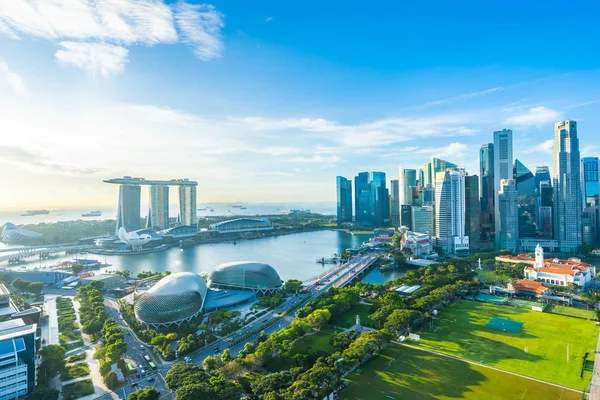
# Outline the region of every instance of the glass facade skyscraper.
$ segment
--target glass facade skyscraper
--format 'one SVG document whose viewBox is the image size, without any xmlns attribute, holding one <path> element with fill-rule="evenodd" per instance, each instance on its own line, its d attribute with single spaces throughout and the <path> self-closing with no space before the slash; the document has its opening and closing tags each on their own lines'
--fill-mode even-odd
<svg viewBox="0 0 600 400">
<path fill-rule="evenodd" d="M 141 229 L 141 224 L 140 220 L 141 216 L 140 212 L 141 194 L 141 187 L 138 185 L 121 185 L 119 188 L 119 199 L 115 235 L 117 235 L 120 228 L 123 227 L 128 232 Z"/>
<path fill-rule="evenodd" d="M 514 179 L 501 179 L 499 189 L 498 203 L 499 217 L 496 222 L 499 229 L 499 242 L 500 250 L 508 250 L 512 252 L 517 251 L 519 238 L 518 233 L 519 224 L 518 211 L 518 193 Z"/>
<path fill-rule="evenodd" d="M 352 222 L 352 199 L 353 195 L 352 188 L 352 182 L 344 177 L 338 175 L 336 178 L 337 212 L 337 221 L 338 225 L 343 223 L 347 223 Z"/>
<path fill-rule="evenodd" d="M 481 227 L 480 232 L 482 241 L 489 242 L 493 239 L 495 232 L 494 222 L 495 218 L 495 211 L 494 176 L 494 147 L 493 143 L 483 144 L 480 150 L 480 178 L 479 185 L 480 195 L 481 217 L 480 216 Z"/>
<path fill-rule="evenodd" d="M 478 249 L 482 246 L 480 242 L 481 236 L 481 210 L 479 194 L 479 177 L 476 175 L 465 175 L 465 228 L 466 234 L 469 238 L 469 245 L 470 249 Z"/>
<path fill-rule="evenodd" d="M 583 204 L 584 208 L 600 205 L 599 200 L 599 184 L 598 173 L 599 161 L 597 157 L 586 157 L 581 159 L 582 166 L 581 170 L 582 176 L 582 184 L 581 186 L 583 194 Z"/>
<path fill-rule="evenodd" d="M 412 201 L 413 197 L 413 189 L 416 185 L 417 178 L 417 174 L 415 169 L 409 169 L 399 168 L 399 190 L 400 196 L 399 200 L 401 205 L 413 205 Z"/>
<path fill-rule="evenodd" d="M 514 169 L 515 180 L 518 196 L 518 206 L 519 234 L 519 238 L 533 238 L 537 237 L 537 223 L 538 201 L 536 193 L 535 177 L 531 171 L 526 167 L 519 160 L 515 160 Z"/>
<path fill-rule="evenodd" d="M 438 172 L 436 175 L 436 185 L 435 192 L 436 200 L 435 213 L 436 237 L 438 244 L 444 250 L 450 253 L 469 249 L 469 238 L 466 233 L 465 224 L 465 174 L 463 170 L 451 170 L 449 169 L 444 172 Z"/>
<path fill-rule="evenodd" d="M 358 224 L 361 217 L 362 218 L 364 213 L 360 208 L 360 197 L 363 189 L 368 185 L 370 180 L 368 172 L 360 172 L 354 179 L 354 194 L 355 220 Z"/>
<path fill-rule="evenodd" d="M 147 223 L 147 227 L 155 229 L 166 229 L 169 225 L 169 186 L 162 186 L 156 185 L 154 186 L 150 186 L 149 191 L 149 210 Z"/>
<path fill-rule="evenodd" d="M 399 180 L 395 179 L 390 181 L 390 204 L 391 208 L 390 213 L 392 226 L 400 226 L 400 203 L 399 196 L 400 198 L 399 189 Z"/>
<path fill-rule="evenodd" d="M 513 157 L 512 134 L 512 130 L 504 129 L 501 131 L 494 131 L 494 196 L 495 222 L 494 226 L 495 230 L 495 241 L 496 247 L 501 246 L 499 239 L 500 239 L 500 227 L 498 222 L 500 218 L 499 196 L 500 188 L 500 183 L 502 179 L 513 179 Z"/>
<path fill-rule="evenodd" d="M 180 223 L 184 226 L 190 226 L 197 227 L 198 221 L 196 216 L 197 210 L 196 193 L 197 189 L 196 186 L 179 186 L 179 197 L 180 219 Z"/>
<path fill-rule="evenodd" d="M 581 164 L 576 121 L 566 120 L 566 121 L 555 123 L 553 153 L 554 218 L 554 233 L 562 252 L 576 252 L 582 243 L 582 211 Z"/>
</svg>

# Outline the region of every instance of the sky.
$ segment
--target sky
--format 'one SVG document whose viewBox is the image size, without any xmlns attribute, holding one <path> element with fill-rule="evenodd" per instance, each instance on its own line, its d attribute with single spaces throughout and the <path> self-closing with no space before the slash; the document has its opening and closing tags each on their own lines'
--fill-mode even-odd
<svg viewBox="0 0 600 400">
<path fill-rule="evenodd" d="M 390 180 L 398 176 L 398 168 L 418 168 L 434 155 L 457 164 L 478 175 L 478 149 L 492 140 L 493 130 L 513 129 L 514 155 L 530 168 L 551 164 L 553 123 L 566 119 L 577 120 L 582 156 L 600 156 L 600 3 L 556 1 L 367 2 L 349 1 L 219 1 L 209 2 L 142 0 L 12 0 L 0 4 L 0 208 L 114 205 L 117 200 L 117 186 L 102 183 L 103 179 L 127 175 L 158 179 L 187 178 L 198 181 L 198 202 L 335 202 L 335 175 L 354 177 L 359 171 L 384 171 Z"/>
</svg>

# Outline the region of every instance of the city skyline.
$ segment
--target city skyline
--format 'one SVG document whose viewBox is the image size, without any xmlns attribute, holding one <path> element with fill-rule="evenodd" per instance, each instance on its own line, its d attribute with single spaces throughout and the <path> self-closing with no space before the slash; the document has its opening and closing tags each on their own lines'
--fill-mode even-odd
<svg viewBox="0 0 600 400">
<path fill-rule="evenodd" d="M 115 193 L 100 182 L 107 177 L 131 174 L 161 178 L 184 175 L 199 181 L 198 200 L 229 202 L 335 201 L 332 176 L 353 176 L 354 171 L 377 170 L 395 178 L 399 167 L 416 170 L 433 155 L 461 165 L 471 174 L 478 173 L 478 150 L 492 132 L 506 128 L 513 130 L 514 158 L 522 159 L 529 169 L 552 164 L 553 123 L 567 119 L 578 120 L 581 157 L 597 156 L 600 149 L 600 132 L 598 54 L 588 51 L 598 38 L 591 12 L 569 14 L 578 21 L 576 30 L 556 32 L 545 28 L 556 17 L 551 3 L 543 9 L 520 5 L 518 16 L 511 11 L 510 5 L 447 9 L 443 17 L 426 12 L 423 5 L 379 5 L 348 9 L 345 18 L 336 18 L 337 6 L 319 7 L 320 13 L 309 12 L 311 2 L 300 8 L 272 4 L 244 5 L 141 1 L 140 5 L 153 5 L 142 18 L 135 8 L 103 10 L 122 15 L 123 29 L 110 29 L 98 23 L 100 12 L 93 5 L 78 11 L 89 17 L 90 24 L 67 24 L 73 11 L 67 2 L 50 15 L 31 1 L 17 0 L 0 8 L 0 106 L 4 111 L 0 185 L 11 188 L 3 197 L 0 208 L 113 205 Z M 507 25 L 505 31 L 478 29 L 477 38 L 469 34 L 489 17 L 490 7 L 493 17 Z M 564 47 L 577 57 L 550 57 Z M 396 12 L 412 15 L 401 24 L 395 22 Z"/>
</svg>

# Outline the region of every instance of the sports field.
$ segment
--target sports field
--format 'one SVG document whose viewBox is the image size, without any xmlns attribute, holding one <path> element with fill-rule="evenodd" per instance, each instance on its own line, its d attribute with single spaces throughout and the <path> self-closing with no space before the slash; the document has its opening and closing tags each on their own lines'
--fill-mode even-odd
<svg viewBox="0 0 600 400">
<path fill-rule="evenodd" d="M 581 400 L 581 394 L 517 376 L 460 361 L 397 345 L 392 345 L 384 350 L 379 356 L 363 365 L 361 374 L 353 373 L 346 378 L 352 383 L 339 394 L 342 399 L 357 399 L 388 400 L 392 399 L 429 400 L 437 399 L 494 400 L 519 399 L 524 400 Z"/>
<path fill-rule="evenodd" d="M 422 341 L 410 343 L 426 348 L 476 362 L 480 362 L 528 376 L 582 390 L 586 388 L 591 378 L 589 373 L 580 378 L 582 359 L 585 353 L 595 350 L 599 332 L 594 322 L 555 314 L 538 312 L 504 305 L 497 305 L 472 301 L 459 300 L 441 310 L 434 322 L 433 331 L 429 331 L 429 326 L 419 333 Z M 524 323 L 519 332 L 513 333 L 491 328 L 486 325 L 495 317 Z"/>
</svg>

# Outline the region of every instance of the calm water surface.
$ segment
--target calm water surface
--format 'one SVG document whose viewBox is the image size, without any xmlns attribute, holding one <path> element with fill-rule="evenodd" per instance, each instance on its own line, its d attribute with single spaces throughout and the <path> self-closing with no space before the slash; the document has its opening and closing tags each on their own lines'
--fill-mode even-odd
<svg viewBox="0 0 600 400">
<path fill-rule="evenodd" d="M 317 231 L 249 240 L 238 241 L 236 245 L 230 242 L 211 244 L 204 244 L 182 249 L 176 247 L 160 252 L 147 254 L 123 256 L 79 255 L 80 258 L 90 258 L 113 264 L 104 270 L 130 270 L 134 276 L 143 271 L 150 271 L 163 272 L 168 270 L 172 272 L 209 272 L 221 263 L 235 261 L 255 261 L 267 263 L 275 268 L 283 280 L 292 279 L 306 280 L 318 275 L 334 265 L 328 264 L 323 265 L 315 262 L 317 258 L 330 257 L 335 253 L 340 253 L 343 249 L 355 247 L 369 239 L 371 235 L 354 235 L 339 231 Z M 51 260 L 52 264 L 57 261 L 74 259 L 74 255 Z M 38 266 L 34 263 L 28 265 L 29 269 Z M 42 261 L 42 265 L 50 263 Z"/>
</svg>

